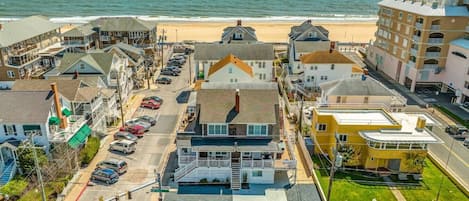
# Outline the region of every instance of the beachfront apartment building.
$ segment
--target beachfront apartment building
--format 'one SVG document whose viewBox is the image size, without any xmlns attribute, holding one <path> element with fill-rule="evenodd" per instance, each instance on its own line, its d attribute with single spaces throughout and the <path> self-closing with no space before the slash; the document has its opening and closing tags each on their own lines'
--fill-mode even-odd
<svg viewBox="0 0 469 201">
<path fill-rule="evenodd" d="M 290 73 L 297 74 L 303 71 L 300 64 L 300 57 L 307 54 L 317 51 L 328 51 L 331 47 L 330 48 L 331 43 L 328 37 L 329 31 L 321 26 L 317 26 L 313 25 L 311 20 L 307 20 L 300 25 L 296 26 L 292 26 L 289 35 L 288 33 L 289 39 L 288 50 L 287 48 L 289 63 Z"/>
<path fill-rule="evenodd" d="M 320 84 L 321 94 L 317 102 L 319 107 L 349 108 L 383 108 L 388 111 L 399 112 L 405 108 L 407 103 L 407 99 L 394 90 L 388 88 L 378 81 L 368 76 L 363 76 L 360 78 L 348 78 L 331 81 Z"/>
<path fill-rule="evenodd" d="M 47 154 L 54 143 L 66 143 L 72 148 L 77 148 L 86 141 L 87 137 L 93 132 L 82 115 L 72 115 L 70 111 L 70 102 L 63 95 L 59 93 L 55 84 L 51 84 L 49 90 L 41 91 L 4 91 L 0 92 L 0 112 L 0 176 L 0 184 L 3 185 L 13 178 L 19 166 L 17 149 L 22 142 L 27 141 L 35 145 L 44 148 Z"/>
<path fill-rule="evenodd" d="M 323 51 L 315 51 L 311 53 L 305 54 L 300 57 L 300 66 L 301 72 L 299 76 L 303 82 L 303 87 L 307 89 L 317 89 L 321 83 L 336 80 L 344 79 L 354 77 L 360 77 L 363 73 L 362 69 L 351 60 L 339 52 L 335 50 L 327 50 Z"/>
<path fill-rule="evenodd" d="M 249 26 L 243 26 L 241 20 L 237 20 L 237 22 L 236 26 L 234 26 L 226 27 L 223 31 L 221 38 L 221 43 L 227 44 L 234 43 L 258 43 L 257 34 L 256 36 L 255 29 Z"/>
<path fill-rule="evenodd" d="M 96 44 L 99 43 L 98 38 L 98 34 L 93 28 L 90 24 L 85 24 L 73 28 L 69 30 L 61 35 L 63 37 L 62 46 L 69 48 L 69 52 L 86 52 L 88 51 L 96 48 Z"/>
<path fill-rule="evenodd" d="M 443 85 L 442 87 L 442 91 L 449 89 L 455 92 L 456 100 L 455 98 L 455 103 L 459 104 L 463 104 L 469 101 L 469 25 L 466 29 L 468 35 L 464 38 L 457 39 L 450 42 L 450 46 L 448 51 L 448 55 L 446 60 L 445 71 L 441 73 L 440 78 Z"/>
<path fill-rule="evenodd" d="M 191 182 L 196 183 L 212 182 L 230 184 L 232 189 L 239 190 L 242 183 L 259 184 L 271 184 L 275 182 L 276 172 L 296 168 L 295 160 L 288 160 L 282 156 L 285 145 L 280 139 L 280 127 L 281 123 L 277 85 L 273 83 L 209 83 L 213 87 L 203 88 L 197 91 L 195 112 L 186 114 L 177 136 L 178 167 L 174 174 L 175 181 L 179 183 Z"/>
<path fill-rule="evenodd" d="M 121 89 L 121 95 L 122 103 L 125 103 L 129 97 L 133 86 L 132 73 L 132 69 L 127 67 L 128 65 L 128 61 L 112 53 L 95 52 L 91 53 L 66 53 L 63 58 L 59 66 L 45 74 L 46 79 L 79 79 L 82 77 L 92 77 L 93 79 L 98 75 L 108 88 L 116 90 Z"/>
<path fill-rule="evenodd" d="M 29 79 L 33 77 L 42 74 L 51 68 L 55 67 L 54 61 L 41 57 L 40 54 L 49 51 L 53 48 L 58 48 L 56 45 L 60 46 L 60 25 L 53 23 L 43 16 L 31 16 L 22 19 L 5 23 L 0 25 L 0 88 L 9 88 L 15 79 Z M 45 65 L 51 63 L 51 65 Z"/>
<path fill-rule="evenodd" d="M 429 115 L 416 113 L 389 113 L 382 109 L 368 109 L 364 110 L 358 109 L 317 108 L 313 110 L 312 125 L 312 136 L 315 142 L 314 152 L 341 161 L 341 167 L 346 168 L 357 168 L 372 172 L 384 174 L 415 174 L 420 175 L 424 167 L 423 163 L 426 157 L 429 144 L 442 143 L 442 141 L 433 134 L 431 130 L 434 125 L 439 125 L 437 121 L 431 118 Z"/>
<path fill-rule="evenodd" d="M 255 82 L 262 81 L 255 77 L 253 72 L 253 68 L 235 56 L 236 55 L 229 54 L 224 58 L 210 67 L 207 73 L 207 80 L 205 81 L 212 82 L 229 82 L 227 83 Z"/>
<path fill-rule="evenodd" d="M 273 45 L 271 44 L 252 43 L 246 44 L 215 44 L 196 44 L 194 56 L 195 64 L 195 75 L 199 79 L 208 79 L 208 75 L 212 66 L 230 54 L 234 55 L 252 68 L 254 77 L 265 82 L 270 82 L 274 80 L 273 65 L 275 57 Z"/>
<path fill-rule="evenodd" d="M 468 2 L 460 0 L 442 1 L 405 0 L 401 1 L 391 0 L 384 0 L 378 3 L 379 8 L 377 24 L 378 28 L 375 34 L 376 39 L 370 48 L 368 49 L 367 58 L 374 66 L 378 70 L 382 71 L 391 78 L 410 89 L 411 92 L 415 91 L 416 85 L 423 84 L 434 84 L 440 82 L 439 75 L 446 71 L 446 63 L 449 52 L 448 50 L 450 42 L 456 39 L 464 37 L 467 33 L 467 28 L 469 20 Z"/>
</svg>

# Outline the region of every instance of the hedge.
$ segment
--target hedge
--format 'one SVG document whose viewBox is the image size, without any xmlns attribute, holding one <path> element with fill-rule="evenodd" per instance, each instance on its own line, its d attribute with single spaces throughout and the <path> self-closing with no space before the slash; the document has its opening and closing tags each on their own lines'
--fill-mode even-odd
<svg viewBox="0 0 469 201">
<path fill-rule="evenodd" d="M 94 157 L 98 151 L 100 146 L 100 141 L 98 137 L 90 136 L 88 139 L 88 140 L 84 147 L 80 152 L 80 160 L 82 165 L 89 164 L 90 162 Z"/>
</svg>

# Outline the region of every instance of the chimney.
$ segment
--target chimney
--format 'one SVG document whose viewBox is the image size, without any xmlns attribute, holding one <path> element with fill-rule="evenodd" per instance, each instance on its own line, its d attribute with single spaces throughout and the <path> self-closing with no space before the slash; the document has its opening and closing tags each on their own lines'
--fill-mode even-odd
<svg viewBox="0 0 469 201">
<path fill-rule="evenodd" d="M 57 115 L 57 116 L 60 120 L 60 128 L 65 129 L 67 125 L 67 118 L 62 114 L 61 105 L 59 99 L 59 95 L 56 83 L 55 82 L 50 84 L 51 86 L 51 88 L 54 94 L 54 103 Z"/>
<path fill-rule="evenodd" d="M 418 131 L 422 131 L 425 128 L 426 124 L 426 120 L 423 116 L 419 116 L 417 120 L 416 126 L 416 130 Z"/>
<path fill-rule="evenodd" d="M 235 110 L 238 114 L 240 110 L 240 106 L 239 93 L 239 89 L 236 89 L 235 98 Z"/>
<path fill-rule="evenodd" d="M 309 24 L 313 23 L 312 22 L 311 19 L 308 19 L 306 22 Z"/>
<path fill-rule="evenodd" d="M 0 31 L 2 31 L 3 26 L 0 22 Z"/>
<path fill-rule="evenodd" d="M 241 20 L 237 20 L 237 26 L 242 26 L 242 21 Z"/>
<path fill-rule="evenodd" d="M 335 48 L 336 44 L 336 42 L 335 41 L 331 41 L 330 44 L 330 48 L 329 53 L 332 53 Z"/>
</svg>

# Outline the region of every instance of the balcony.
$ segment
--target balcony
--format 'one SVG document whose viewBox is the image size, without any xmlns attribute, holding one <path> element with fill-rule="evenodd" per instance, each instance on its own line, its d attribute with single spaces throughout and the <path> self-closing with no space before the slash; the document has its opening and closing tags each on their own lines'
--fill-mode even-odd
<svg viewBox="0 0 469 201">
<path fill-rule="evenodd" d="M 413 35 L 412 40 L 415 42 L 420 42 L 421 37 L 416 35 Z"/>
<path fill-rule="evenodd" d="M 91 41 L 77 40 L 66 40 L 62 42 L 61 45 L 66 46 L 82 46 L 87 45 L 91 43 Z"/>
<path fill-rule="evenodd" d="M 415 25 L 416 28 L 418 29 L 422 29 L 423 25 L 423 23 L 416 22 Z"/>
<path fill-rule="evenodd" d="M 272 159 L 242 159 L 241 166 L 243 168 L 273 168 L 274 166 L 274 160 Z"/>
<path fill-rule="evenodd" d="M 12 48 L 10 51 L 12 55 L 13 53 L 13 56 L 21 56 L 31 52 L 39 49 L 37 45 L 35 43 L 34 45 L 30 45 L 25 47 L 19 48 Z"/>
<path fill-rule="evenodd" d="M 429 58 L 432 57 L 440 57 L 440 52 L 426 52 L 425 55 L 425 57 Z"/>
<path fill-rule="evenodd" d="M 220 168 L 221 167 L 231 167 L 231 159 L 227 158 L 221 159 L 203 158 L 199 158 L 197 161 L 197 167 L 216 167 Z"/>
<path fill-rule="evenodd" d="M 440 29 L 440 25 L 431 25 L 431 31 L 439 31 Z"/>
<path fill-rule="evenodd" d="M 438 68 L 438 64 L 424 64 L 423 67 L 425 69 L 434 69 Z"/>
<path fill-rule="evenodd" d="M 444 39 L 442 38 L 429 38 L 427 41 L 427 43 L 432 44 L 443 44 Z"/>
<path fill-rule="evenodd" d="M 412 49 L 411 47 L 410 52 L 412 56 L 417 56 L 418 54 L 418 50 L 413 48 Z"/>
<path fill-rule="evenodd" d="M 415 68 L 415 63 L 416 62 L 409 60 L 407 64 L 407 66 L 411 68 Z"/>
<path fill-rule="evenodd" d="M 100 36 L 101 41 L 110 41 L 111 37 L 110 39 L 110 36 Z"/>
<path fill-rule="evenodd" d="M 55 141 L 64 142 L 68 141 L 71 137 L 75 135 L 80 128 L 86 123 L 84 116 L 80 115 L 71 115 L 68 119 L 68 125 L 65 129 L 61 129 L 59 128 L 53 132 L 51 128 L 51 132 L 50 141 Z M 50 126 L 53 127 L 55 126 Z"/>
</svg>

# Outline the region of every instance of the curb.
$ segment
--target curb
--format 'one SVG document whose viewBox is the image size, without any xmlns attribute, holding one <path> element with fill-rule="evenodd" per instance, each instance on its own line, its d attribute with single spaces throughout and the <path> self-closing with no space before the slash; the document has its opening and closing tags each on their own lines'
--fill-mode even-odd
<svg viewBox="0 0 469 201">
<path fill-rule="evenodd" d="M 467 189 L 461 180 L 453 175 L 455 173 L 450 172 L 450 170 L 445 169 L 441 163 L 442 163 L 442 161 L 436 158 L 431 151 L 428 151 L 428 157 L 443 173 L 444 174 L 455 184 L 457 188 L 461 190 L 468 198 L 469 196 L 469 189 Z"/>
</svg>

